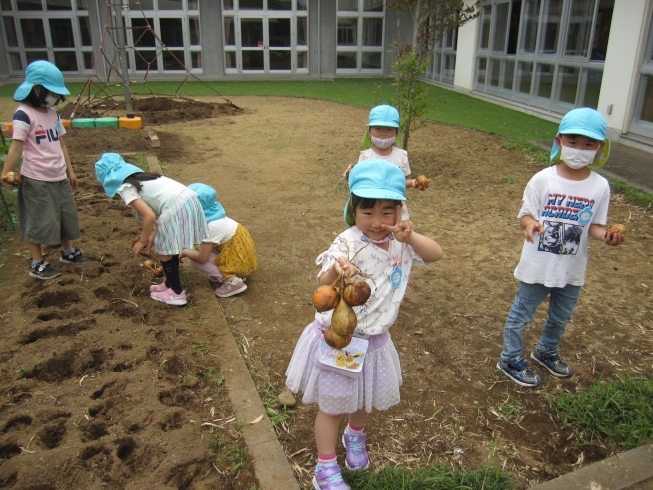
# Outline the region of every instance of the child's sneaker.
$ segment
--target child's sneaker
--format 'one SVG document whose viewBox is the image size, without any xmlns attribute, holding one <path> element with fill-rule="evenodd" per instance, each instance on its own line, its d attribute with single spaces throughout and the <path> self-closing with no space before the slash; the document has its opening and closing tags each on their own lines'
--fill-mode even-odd
<svg viewBox="0 0 653 490">
<path fill-rule="evenodd" d="M 164 280 L 164 282 L 156 285 L 151 285 L 150 287 L 150 291 L 153 292 L 162 292 L 170 288 L 166 284 Z"/>
<path fill-rule="evenodd" d="M 367 435 L 363 433 L 347 433 L 346 430 L 342 437 L 342 441 L 346 451 L 346 456 L 345 463 L 347 468 L 351 470 L 361 470 L 369 468 L 369 457 L 367 452 L 365 443 Z"/>
<path fill-rule="evenodd" d="M 312 480 L 313 486 L 315 490 L 352 490 L 344 481 L 342 477 L 341 470 L 338 464 L 335 462 L 331 464 L 322 466 L 318 464 L 316 468 L 315 474 Z"/>
<path fill-rule="evenodd" d="M 187 300 L 185 291 L 183 291 L 179 294 L 177 294 L 170 288 L 160 292 L 151 292 L 150 297 L 155 300 L 159 301 L 164 302 L 169 305 L 182 306 L 187 304 Z"/>
<path fill-rule="evenodd" d="M 244 281 L 236 276 L 232 276 L 229 280 L 224 281 L 221 286 L 215 289 L 215 295 L 219 297 L 224 298 L 229 297 L 243 292 L 248 288 Z"/>
<path fill-rule="evenodd" d="M 48 262 L 43 260 L 37 264 L 33 267 L 30 267 L 29 276 L 37 278 L 43 280 L 53 279 L 61 274 L 60 272 L 52 268 Z"/>
<path fill-rule="evenodd" d="M 76 264 L 90 262 L 91 260 L 85 257 L 80 249 L 75 248 L 73 253 L 65 254 L 63 250 L 60 258 L 60 262 L 68 264 Z"/>
<path fill-rule="evenodd" d="M 546 368 L 552 375 L 559 377 L 569 377 L 573 375 L 573 369 L 565 363 L 560 356 L 557 350 L 542 353 L 536 348 L 531 354 L 531 359 Z"/>
<path fill-rule="evenodd" d="M 508 362 L 502 359 L 497 363 L 497 368 L 519 385 L 526 387 L 537 387 L 541 382 L 541 377 L 527 367 L 527 362 L 523 357 L 519 361 L 513 362 Z"/>
</svg>

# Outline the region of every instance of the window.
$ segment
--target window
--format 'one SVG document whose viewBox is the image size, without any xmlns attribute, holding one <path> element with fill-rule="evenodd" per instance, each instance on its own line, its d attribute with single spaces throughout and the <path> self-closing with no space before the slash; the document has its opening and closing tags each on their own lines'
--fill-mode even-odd
<svg viewBox="0 0 653 490">
<path fill-rule="evenodd" d="M 648 40 L 641 64 L 639 85 L 636 99 L 634 105 L 634 111 L 632 124 L 630 130 L 634 133 L 651 138 L 653 138 L 653 11 L 648 23 L 649 27 Z"/>
<path fill-rule="evenodd" d="M 382 72 L 383 66 L 384 20 L 384 0 L 337 0 L 336 65 L 336 73 L 364 73 Z"/>
<path fill-rule="evenodd" d="M 476 90 L 557 113 L 565 113 L 572 108 L 582 106 L 597 107 L 601 84 L 604 58 L 609 36 L 614 0 L 486 0 L 482 8 L 479 24 L 477 75 L 475 81 Z"/>
</svg>

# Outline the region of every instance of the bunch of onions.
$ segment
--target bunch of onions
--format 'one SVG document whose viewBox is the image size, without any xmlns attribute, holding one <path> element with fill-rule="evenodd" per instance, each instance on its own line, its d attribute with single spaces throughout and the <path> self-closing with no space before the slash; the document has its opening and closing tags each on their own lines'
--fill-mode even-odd
<svg viewBox="0 0 653 490">
<path fill-rule="evenodd" d="M 144 268 L 148 269 L 152 273 L 154 277 L 161 277 L 164 275 L 163 268 L 159 265 L 157 265 L 154 261 L 150 260 L 145 260 L 142 265 Z"/>
<path fill-rule="evenodd" d="M 361 279 L 352 280 L 341 273 L 333 285 L 326 285 L 318 287 L 312 295 L 312 300 L 315 307 L 319 312 L 333 311 L 331 324 L 324 333 L 325 340 L 329 346 L 339 349 L 346 347 L 351 341 L 357 322 L 357 318 L 352 306 L 362 306 L 369 298 L 371 294 L 371 289 L 367 282 Z"/>
</svg>

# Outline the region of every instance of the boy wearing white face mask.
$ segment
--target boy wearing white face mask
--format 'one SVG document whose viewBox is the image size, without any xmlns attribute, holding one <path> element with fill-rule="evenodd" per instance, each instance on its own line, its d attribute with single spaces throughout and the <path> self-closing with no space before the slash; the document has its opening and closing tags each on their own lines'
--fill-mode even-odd
<svg viewBox="0 0 653 490">
<path fill-rule="evenodd" d="M 65 85 L 62 73 L 55 65 L 43 60 L 31 62 L 26 71 L 26 79 L 16 90 L 13 99 L 21 103 L 14 114 L 12 142 L 5 161 L 0 178 L 6 183 L 8 173 L 13 172 L 22 156 L 23 162 L 20 171 L 21 177 L 17 196 L 21 236 L 25 242 L 32 258 L 29 275 L 42 280 L 53 279 L 61 274 L 43 258 L 42 245 L 62 245 L 62 251 L 59 261 L 66 264 L 79 264 L 89 261 L 78 248 L 74 248 L 73 241 L 81 237 L 76 204 L 72 190 L 78 187 L 77 178 L 73 170 L 67 149 L 62 138 L 66 132 L 58 115 L 53 106 L 70 94 Z"/>
<path fill-rule="evenodd" d="M 411 170 L 409 164 L 407 151 L 396 146 L 399 134 L 400 120 L 399 113 L 394 107 L 387 105 L 380 105 L 373 108 L 370 112 L 369 117 L 368 130 L 363 138 L 363 147 L 370 147 L 360 152 L 359 162 L 372 159 L 382 159 L 399 167 L 406 177 L 406 188 L 415 188 L 424 192 L 425 188 L 418 186 L 415 179 L 410 179 Z M 405 202 L 402 206 L 402 220 L 410 219 Z"/>
<path fill-rule="evenodd" d="M 558 378 L 572 377 L 573 371 L 560 356 L 558 348 L 567 325 L 573 314 L 585 276 L 589 236 L 602 241 L 608 245 L 616 246 L 624 241 L 624 235 L 617 233 L 609 234 L 606 229 L 610 192 L 609 184 L 605 178 L 589 168 L 604 165 L 609 155 L 609 142 L 606 138 L 606 122 L 602 115 L 593 109 L 582 108 L 572 110 L 562 119 L 552 147 L 551 158 L 552 166 L 537 173 L 527 184 L 518 215 L 525 237 L 520 261 L 514 273 L 520 284 L 505 325 L 503 349 L 497 368 L 522 387 L 535 387 L 541 383 L 541 378 L 528 367 L 526 359 L 522 356 L 524 331 L 534 317 L 537 307 L 549 295 L 549 309 L 540 340 L 530 356 L 533 361 Z"/>
</svg>

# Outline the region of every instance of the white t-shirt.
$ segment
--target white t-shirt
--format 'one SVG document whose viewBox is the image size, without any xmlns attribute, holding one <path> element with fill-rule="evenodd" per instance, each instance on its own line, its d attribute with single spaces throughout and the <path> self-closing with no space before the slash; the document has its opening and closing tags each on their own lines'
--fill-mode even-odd
<svg viewBox="0 0 653 490">
<path fill-rule="evenodd" d="M 212 243 L 217 245 L 221 245 L 229 241 L 235 235 L 238 225 L 236 221 L 228 217 L 226 217 L 212 221 L 208 223 L 209 237 L 203 240 L 203 243 Z"/>
<path fill-rule="evenodd" d="M 539 221 L 545 229 L 542 234 L 534 234 L 534 244 L 524 240 L 521 258 L 514 272 L 515 277 L 521 281 L 531 284 L 542 284 L 548 287 L 563 287 L 568 285 L 583 286 L 588 256 L 587 249 L 589 228 L 591 224 L 605 225 L 607 221 L 610 193 L 609 184 L 605 178 L 593 171 L 586 180 L 574 181 L 560 177 L 554 165 L 535 174 L 526 186 L 518 218 L 530 215 Z"/>
<path fill-rule="evenodd" d="M 142 188 L 140 192 L 131 184 L 124 184 L 119 187 L 117 192 L 128 206 L 134 199 L 143 199 L 154 212 L 159 217 L 165 209 L 173 204 L 180 193 L 187 189 L 183 184 L 169 178 L 163 176 L 153 180 L 141 182 Z"/>
<path fill-rule="evenodd" d="M 37 180 L 51 182 L 57 182 L 66 179 L 66 163 L 59 138 L 67 132 L 54 108 L 47 108 L 47 113 L 42 113 L 27 104 L 21 103 L 13 116 L 13 131 L 12 138 L 17 140 L 24 141 L 23 160 L 20 173 L 24 176 Z"/>
<path fill-rule="evenodd" d="M 383 156 L 376 153 L 372 147 L 368 149 L 360 152 L 359 162 L 371 159 L 382 159 L 397 166 L 401 169 L 405 176 L 408 176 L 412 173 L 409 165 L 407 151 L 394 146 L 393 145 L 391 155 Z"/>
<path fill-rule="evenodd" d="M 368 241 L 363 240 L 364 236 L 358 228 L 354 226 L 339 234 L 328 250 L 319 255 L 315 263 L 323 267 L 318 274 L 318 278 L 332 267 L 339 256 L 354 257 L 352 263 L 369 277 L 362 277 L 371 288 L 371 296 L 363 306 L 352 307 L 357 316 L 356 334 L 377 335 L 386 332 L 395 322 L 406 290 L 411 271 L 413 265 L 427 265 L 411 246 L 393 239 L 389 242 L 389 247 L 387 252 L 380 247 Z M 323 313 L 317 312 L 315 319 L 325 326 L 330 326 L 333 310 Z M 401 270 L 401 274 L 392 274 L 397 266 Z M 393 287 L 393 279 L 397 287 Z"/>
</svg>

